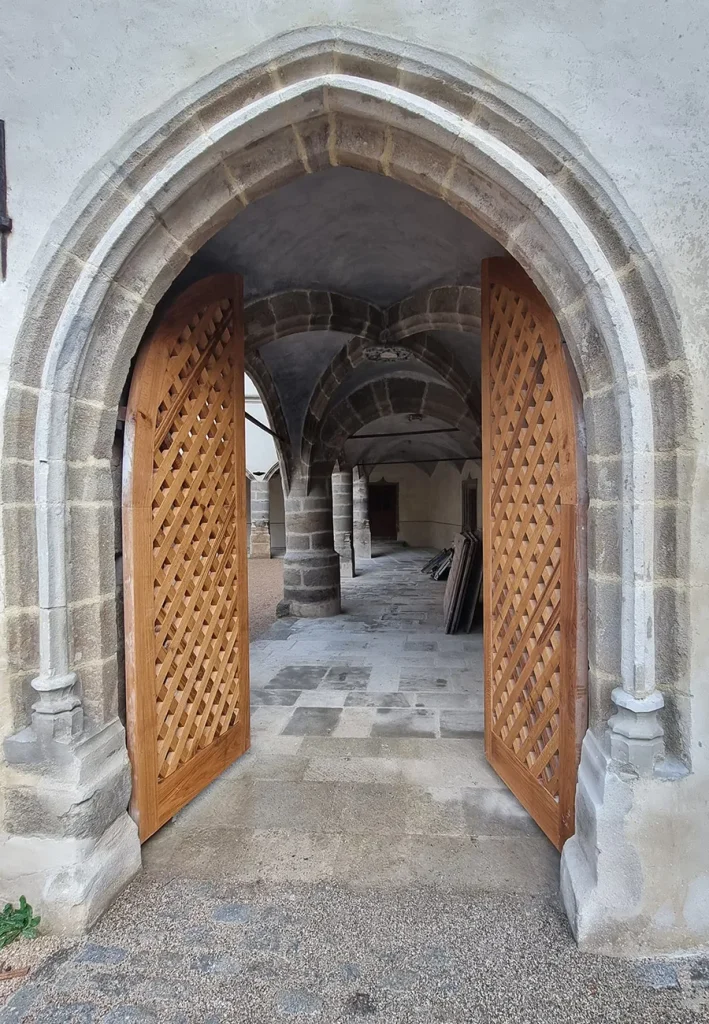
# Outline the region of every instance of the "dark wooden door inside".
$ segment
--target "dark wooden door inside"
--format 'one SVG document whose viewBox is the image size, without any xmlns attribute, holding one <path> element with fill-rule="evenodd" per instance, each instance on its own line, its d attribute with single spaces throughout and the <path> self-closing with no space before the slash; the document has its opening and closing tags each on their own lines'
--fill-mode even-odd
<svg viewBox="0 0 709 1024">
<path fill-rule="evenodd" d="M 462 485 L 462 527 L 463 531 L 473 532 L 478 529 L 477 504 L 477 480 L 465 480 Z"/>
<path fill-rule="evenodd" d="M 398 484 L 376 483 L 369 485 L 368 491 L 369 499 L 369 512 L 370 526 L 372 539 L 383 540 L 396 540 L 398 529 Z"/>
</svg>

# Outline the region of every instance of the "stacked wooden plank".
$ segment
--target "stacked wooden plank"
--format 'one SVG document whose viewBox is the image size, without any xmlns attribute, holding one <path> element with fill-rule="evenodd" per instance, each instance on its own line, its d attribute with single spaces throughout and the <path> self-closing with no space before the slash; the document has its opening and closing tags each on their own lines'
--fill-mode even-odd
<svg viewBox="0 0 709 1024">
<path fill-rule="evenodd" d="M 421 571 L 430 575 L 436 581 L 446 580 L 448 578 L 453 556 L 453 548 L 446 548 L 441 551 L 422 567 Z"/>
<path fill-rule="evenodd" d="M 471 631 L 480 593 L 482 578 L 482 542 L 480 534 L 466 531 L 455 536 L 451 565 L 444 597 L 444 625 L 446 633 L 467 632 Z"/>
</svg>

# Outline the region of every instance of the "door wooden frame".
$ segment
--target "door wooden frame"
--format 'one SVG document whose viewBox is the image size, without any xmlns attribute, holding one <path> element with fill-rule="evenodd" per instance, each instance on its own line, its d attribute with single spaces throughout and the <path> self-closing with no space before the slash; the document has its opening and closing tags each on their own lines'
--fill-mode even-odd
<svg viewBox="0 0 709 1024">
<path fill-rule="evenodd" d="M 485 741 L 487 759 L 559 850 L 574 831 L 575 791 L 582 744 L 588 720 L 587 584 L 586 538 L 587 502 L 585 442 L 581 389 L 556 320 L 543 297 L 519 265 L 510 257 L 482 261 L 482 360 L 484 597 Z M 490 299 L 493 279 L 526 298 L 545 334 L 545 347 L 549 349 L 546 362 L 551 372 L 562 428 L 560 470 L 562 558 L 560 576 L 563 597 L 560 603 L 560 760 L 558 804 L 520 768 L 520 762 L 493 729 L 492 684 L 493 633 L 492 598 L 492 526 L 489 425 L 490 421 L 489 359 Z"/>
<path fill-rule="evenodd" d="M 209 277 L 188 288 L 169 308 L 142 344 L 133 373 L 125 427 L 122 510 L 123 536 L 126 697 L 126 730 L 133 782 L 130 811 L 138 825 L 140 838 L 143 842 L 240 755 L 250 744 L 248 593 L 246 526 L 246 487 L 243 377 L 244 353 L 242 279 L 236 275 L 223 274 Z M 230 347 L 233 405 L 234 538 L 235 578 L 244 582 L 241 591 L 234 591 L 234 607 L 238 609 L 234 644 L 238 650 L 238 721 L 165 778 L 159 779 L 157 741 L 155 624 L 152 520 L 154 457 L 158 405 L 168 362 L 169 348 L 200 312 L 226 300 L 231 302 Z M 219 558 L 212 548 L 205 546 L 205 573 Z"/>
</svg>

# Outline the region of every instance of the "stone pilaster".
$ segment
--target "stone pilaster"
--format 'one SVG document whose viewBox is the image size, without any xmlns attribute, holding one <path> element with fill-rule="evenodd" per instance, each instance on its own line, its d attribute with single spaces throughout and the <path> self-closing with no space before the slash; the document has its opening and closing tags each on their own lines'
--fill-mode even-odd
<svg viewBox="0 0 709 1024">
<path fill-rule="evenodd" d="M 340 573 L 342 578 L 351 578 L 355 576 L 355 559 L 353 537 L 353 474 L 351 469 L 341 469 L 332 473 L 334 541 L 334 546 L 340 557 Z"/>
<path fill-rule="evenodd" d="M 353 471 L 353 541 L 355 560 L 371 559 L 371 534 L 368 511 L 368 481 L 366 475 L 361 467 L 356 467 Z"/>
<path fill-rule="evenodd" d="M 250 541 L 250 558 L 271 558 L 270 511 L 269 482 L 261 479 L 252 479 L 250 485 L 251 528 Z"/>
<path fill-rule="evenodd" d="M 15 900 L 21 893 L 41 912 L 43 928 L 55 933 L 78 934 L 87 930 L 142 867 L 137 827 L 126 811 L 131 791 L 131 777 L 123 726 L 115 719 L 90 735 L 71 736 L 74 708 L 58 708 L 54 727 L 50 727 L 51 713 L 43 708 L 33 716 L 33 726 L 5 740 L 4 751 L 9 768 L 0 841 L 0 902 Z"/>
<path fill-rule="evenodd" d="M 306 467 L 299 466 L 293 472 L 289 491 L 285 498 L 286 553 L 284 557 L 284 597 L 278 608 L 279 616 L 292 615 L 298 617 L 325 617 L 339 614 L 341 609 L 340 594 L 340 557 L 334 548 L 332 491 L 330 473 L 326 471 L 311 471 L 309 478 Z"/>
<path fill-rule="evenodd" d="M 657 822 L 670 821 L 676 810 L 672 784 L 680 783 L 688 769 L 672 759 L 665 759 L 663 730 L 658 717 L 665 701 L 657 689 L 640 697 L 620 686 L 611 693 L 616 710 L 609 720 L 605 736 L 596 736 L 590 729 L 584 738 L 577 780 L 574 835 L 564 845 L 561 862 L 561 895 L 575 936 L 581 949 L 629 956 L 655 952 L 679 942 L 672 934 L 682 926 L 673 911 L 654 917 L 646 911 L 657 895 L 651 891 L 653 839 L 646 835 L 645 815 L 651 815 Z M 663 838 L 659 833 L 654 841 L 662 844 Z"/>
</svg>

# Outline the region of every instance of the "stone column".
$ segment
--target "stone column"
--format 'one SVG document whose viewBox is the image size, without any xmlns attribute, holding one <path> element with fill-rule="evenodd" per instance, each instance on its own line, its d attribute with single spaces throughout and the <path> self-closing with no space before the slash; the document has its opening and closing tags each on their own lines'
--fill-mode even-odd
<svg viewBox="0 0 709 1024">
<path fill-rule="evenodd" d="M 362 559 L 371 559 L 371 535 L 368 511 L 368 480 L 361 467 L 355 467 L 353 471 L 353 543 L 356 562 Z"/>
<path fill-rule="evenodd" d="M 340 570 L 341 578 L 351 578 L 355 576 L 355 560 L 353 538 L 353 474 L 351 469 L 342 469 L 332 473 L 334 540 L 334 546 L 340 557 Z"/>
<path fill-rule="evenodd" d="M 269 481 L 261 479 L 252 479 L 250 486 L 251 523 L 250 546 L 250 558 L 271 558 L 270 514 Z"/>
<path fill-rule="evenodd" d="M 298 617 L 325 617 L 339 614 L 341 610 L 340 593 L 340 557 L 334 548 L 331 476 L 329 470 L 310 469 L 301 465 L 294 469 L 288 494 L 285 498 L 286 553 L 284 557 L 284 597 L 278 607 L 278 614 L 282 616 L 292 615 Z"/>
</svg>

